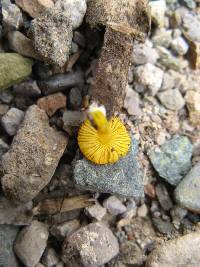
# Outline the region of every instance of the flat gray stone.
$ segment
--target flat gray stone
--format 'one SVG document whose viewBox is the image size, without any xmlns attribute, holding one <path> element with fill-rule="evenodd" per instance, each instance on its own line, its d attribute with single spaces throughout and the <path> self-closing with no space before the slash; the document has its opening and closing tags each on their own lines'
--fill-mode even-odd
<svg viewBox="0 0 200 267">
<path fill-rule="evenodd" d="M 132 145 L 129 152 L 126 157 L 120 159 L 117 163 L 113 164 L 101 165 L 96 165 L 84 158 L 81 160 L 77 160 L 74 165 L 74 179 L 76 184 L 80 187 L 84 189 L 99 192 L 115 194 L 127 197 L 143 197 L 144 195 L 143 187 L 141 178 L 142 176 L 142 172 L 139 167 L 139 164 L 136 158 L 137 150 L 137 141 L 132 138 Z"/>
<path fill-rule="evenodd" d="M 190 169 L 191 165 L 192 149 L 193 147 L 191 143 L 187 137 L 183 136 L 177 136 L 179 135 L 175 136 L 170 140 L 166 141 L 160 148 L 156 148 L 155 150 L 151 151 L 149 155 L 151 162 L 156 170 L 162 178 L 163 178 L 169 183 L 173 185 L 176 185 Z"/>
</svg>

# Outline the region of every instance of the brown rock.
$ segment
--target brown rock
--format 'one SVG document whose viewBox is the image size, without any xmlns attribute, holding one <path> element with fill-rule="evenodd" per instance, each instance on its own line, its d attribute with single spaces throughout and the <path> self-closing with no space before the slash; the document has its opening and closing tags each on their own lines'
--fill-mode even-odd
<svg viewBox="0 0 200 267">
<path fill-rule="evenodd" d="M 200 120 L 200 92 L 194 91 L 195 90 L 190 90 L 186 92 L 185 98 L 186 104 L 189 111 L 190 120 L 193 125 L 197 125 L 198 127 Z"/>
<path fill-rule="evenodd" d="M 53 1 L 49 0 L 16 0 L 15 3 L 20 7 L 32 17 L 35 18 L 37 17 L 47 9 L 52 8 L 54 5 Z"/>
<path fill-rule="evenodd" d="M 41 109 L 45 110 L 48 115 L 49 116 L 51 117 L 56 111 L 62 108 L 65 108 L 66 106 L 66 101 L 67 99 L 65 95 L 61 93 L 57 93 L 44 97 L 40 98 L 37 102 L 37 104 Z"/>
<path fill-rule="evenodd" d="M 60 159 L 65 149 L 67 142 L 67 138 L 61 133 L 50 127 L 49 124 L 48 118 L 44 111 L 40 109 L 35 105 L 32 105 L 27 111 L 23 122 L 17 134 L 14 138 L 10 149 L 2 158 L 2 166 L 4 175 L 1 180 L 3 189 L 7 197 L 16 202 L 26 203 L 34 198 L 49 182 L 54 173 Z"/>
<path fill-rule="evenodd" d="M 187 235 L 169 241 L 162 245 L 157 247 L 148 257 L 145 267 L 181 267 L 199 267 L 200 257 L 200 233 L 196 231 L 196 233 L 187 234 Z"/>
</svg>

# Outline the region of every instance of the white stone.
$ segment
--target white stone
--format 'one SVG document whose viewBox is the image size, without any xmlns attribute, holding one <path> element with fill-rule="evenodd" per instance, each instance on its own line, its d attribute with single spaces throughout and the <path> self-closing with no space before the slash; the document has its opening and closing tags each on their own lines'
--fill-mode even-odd
<svg viewBox="0 0 200 267">
<path fill-rule="evenodd" d="M 156 25 L 160 27 L 164 27 L 165 19 L 166 4 L 165 0 L 159 0 L 155 1 L 150 1 L 149 5 L 151 9 L 151 16 L 153 21 Z"/>
<path fill-rule="evenodd" d="M 172 50 L 179 55 L 185 55 L 187 52 L 189 48 L 189 46 L 188 44 L 185 40 L 185 39 L 180 36 L 172 40 L 171 45 Z"/>
</svg>

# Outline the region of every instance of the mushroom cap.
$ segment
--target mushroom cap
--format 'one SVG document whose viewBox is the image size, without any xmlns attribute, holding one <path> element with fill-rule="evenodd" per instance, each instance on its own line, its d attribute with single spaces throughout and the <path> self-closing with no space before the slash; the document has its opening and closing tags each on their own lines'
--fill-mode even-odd
<svg viewBox="0 0 200 267">
<path fill-rule="evenodd" d="M 106 131 L 102 131 L 99 129 L 94 127 L 88 118 L 81 126 L 79 130 L 78 137 L 78 143 L 81 151 L 86 158 L 91 161 L 97 164 L 103 164 L 114 163 L 118 161 L 119 159 L 127 154 L 131 143 L 131 139 L 129 134 L 124 125 L 120 119 L 116 117 L 112 117 L 107 123 L 106 127 Z"/>
</svg>

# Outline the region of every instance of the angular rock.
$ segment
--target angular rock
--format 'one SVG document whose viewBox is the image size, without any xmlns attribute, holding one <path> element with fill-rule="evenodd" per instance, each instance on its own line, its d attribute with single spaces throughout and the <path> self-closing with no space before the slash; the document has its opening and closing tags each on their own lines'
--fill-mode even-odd
<svg viewBox="0 0 200 267">
<path fill-rule="evenodd" d="M 154 96 L 158 92 L 161 87 L 164 73 L 163 72 L 161 69 L 149 63 L 146 64 L 141 66 L 136 67 L 134 71 L 135 81 L 144 86 L 147 87 L 148 91 L 149 91 L 150 95 Z"/>
<path fill-rule="evenodd" d="M 12 108 L 2 117 L 1 122 L 1 123 L 6 132 L 11 136 L 14 136 L 17 132 L 20 125 L 24 117 L 24 113 L 23 111 L 16 108 Z"/>
<path fill-rule="evenodd" d="M 106 214 L 106 208 L 102 207 L 100 204 L 96 203 L 96 204 L 85 209 L 86 210 L 86 214 L 90 217 L 96 219 L 97 221 L 101 221 L 102 219 Z"/>
<path fill-rule="evenodd" d="M 47 248 L 44 253 L 43 257 L 42 258 L 42 264 L 43 262 L 44 266 L 51 267 L 57 266 L 58 261 L 59 263 L 59 258 L 56 252 L 53 248 Z"/>
<path fill-rule="evenodd" d="M 64 223 L 52 226 L 50 231 L 52 235 L 56 237 L 58 240 L 63 241 L 64 239 L 64 238 L 68 237 L 74 232 L 81 227 L 80 223 L 77 219 L 73 219 L 75 220 L 72 220 L 65 222 Z"/>
<path fill-rule="evenodd" d="M 189 46 L 185 39 L 182 37 L 180 36 L 178 37 L 173 40 L 172 39 L 171 46 L 172 50 L 176 53 L 181 56 L 186 54 L 189 48 Z"/>
<path fill-rule="evenodd" d="M 63 129 L 71 135 L 73 134 L 73 130 L 81 125 L 81 123 L 85 120 L 85 116 L 82 112 L 78 111 L 73 111 L 67 110 L 63 113 L 63 117 L 62 119 L 64 126 L 63 124 Z"/>
<path fill-rule="evenodd" d="M 65 95 L 62 93 L 57 93 L 44 97 L 40 98 L 37 102 L 37 104 L 41 109 L 45 110 L 48 115 L 49 116 L 51 117 L 56 111 L 62 108 L 64 108 L 66 107 L 66 103 L 67 99 Z"/>
<path fill-rule="evenodd" d="M 32 1 L 26 0 L 15 0 L 16 4 L 20 7 L 32 17 L 35 18 L 39 16 L 48 9 L 49 9 L 55 6 L 52 0 L 30 0 Z"/>
<path fill-rule="evenodd" d="M 163 81 L 162 85 L 160 89 L 160 91 L 164 91 L 168 90 L 173 89 L 176 83 L 174 76 L 170 73 L 169 72 L 165 72 L 163 77 Z"/>
<path fill-rule="evenodd" d="M 148 256 L 147 261 L 145 267 L 167 267 L 171 266 L 176 267 L 197 267 L 199 266 L 200 258 L 200 245 L 199 247 L 200 239 L 200 233 L 196 232 L 179 237 L 173 240 L 168 241 L 162 245 L 159 246 Z"/>
<path fill-rule="evenodd" d="M 175 136 L 170 140 L 166 141 L 160 148 L 157 148 L 149 153 L 149 155 L 151 162 L 156 170 L 162 178 L 163 178 L 169 183 L 173 185 L 176 185 L 183 177 L 189 170 L 191 166 L 192 149 L 192 145 L 188 138 L 184 136 Z"/>
<path fill-rule="evenodd" d="M 178 203 L 185 208 L 195 212 L 200 213 L 200 201 L 199 203 L 200 195 L 200 162 L 195 165 L 177 186 L 175 192 L 175 198 L 177 203 Z"/>
<path fill-rule="evenodd" d="M 103 202 L 103 206 L 107 209 L 110 214 L 114 215 L 118 215 L 123 213 L 127 210 L 125 206 L 126 205 L 123 205 L 121 201 L 115 196 L 111 196 Z"/>
<path fill-rule="evenodd" d="M 169 47 L 172 40 L 172 30 L 167 30 L 163 28 L 161 29 L 159 29 L 155 31 L 155 33 L 152 38 L 153 43 L 155 47 L 164 47 L 168 48 Z M 158 56 L 159 58 L 159 53 Z"/>
<path fill-rule="evenodd" d="M 165 18 L 166 4 L 165 0 L 158 0 L 156 1 L 150 1 L 149 5 L 150 5 L 152 21 L 158 26 L 160 27 L 164 27 Z"/>
<path fill-rule="evenodd" d="M 133 90 L 130 86 L 127 86 L 127 90 L 126 95 L 124 101 L 124 107 L 127 111 L 129 115 L 140 116 L 142 115 L 142 110 L 140 109 L 140 105 L 139 94 Z"/>
<path fill-rule="evenodd" d="M 22 32 L 16 31 L 12 31 L 8 33 L 8 37 L 9 45 L 10 49 L 14 51 L 23 56 L 25 56 L 36 59 L 37 60 L 41 60 L 41 58 L 35 51 L 31 40 L 21 33 Z"/>
<path fill-rule="evenodd" d="M 62 255 L 63 261 L 67 264 L 71 263 L 78 258 L 79 262 L 85 267 L 97 267 L 103 265 L 109 261 L 118 254 L 119 250 L 119 246 L 116 238 L 111 231 L 111 230 L 104 225 L 99 223 L 93 223 L 82 228 L 77 231 L 64 241 L 63 246 L 63 250 Z"/>
<path fill-rule="evenodd" d="M 137 215 L 140 217 L 145 218 L 147 216 L 148 212 L 148 208 L 146 204 L 145 203 L 139 207 L 137 211 Z"/>
<path fill-rule="evenodd" d="M 153 218 L 152 220 L 153 224 L 157 231 L 158 231 L 162 234 L 169 235 L 173 233 L 175 229 L 172 223 L 171 223 L 167 221 L 165 221 L 160 218 Z"/>
<path fill-rule="evenodd" d="M 0 53 L 0 90 L 5 89 L 15 84 L 20 82 L 32 73 L 32 61 L 29 59 L 25 58 L 18 54 L 14 53 Z"/>
<path fill-rule="evenodd" d="M 5 267 L 9 266 L 10 267 L 18 267 L 20 266 L 18 261 L 13 251 L 13 243 L 19 230 L 19 227 L 14 226 L 10 225 L 0 225 L 0 266 Z"/>
<path fill-rule="evenodd" d="M 157 95 L 162 104 L 167 108 L 171 110 L 177 111 L 184 107 L 185 103 L 185 101 L 182 95 L 178 89 L 173 89 L 158 93 Z"/>
<path fill-rule="evenodd" d="M 34 45 L 35 49 L 43 58 L 45 60 L 49 63 L 54 64 L 59 67 L 63 67 L 66 63 L 69 57 L 70 52 L 71 48 L 72 36 L 73 38 L 72 29 L 69 19 L 64 16 L 63 13 L 59 12 L 53 9 L 47 11 L 37 18 L 32 21 L 31 28 L 32 38 Z"/>
<path fill-rule="evenodd" d="M 58 163 L 65 149 L 67 142 L 67 138 L 61 133 L 50 127 L 48 123 L 48 118 L 44 111 L 40 109 L 35 105 L 32 105 L 27 111 L 22 125 L 14 139 L 10 149 L 2 158 L 2 164 L 4 175 L 1 180 L 3 189 L 7 197 L 14 201 L 18 202 L 25 203 L 33 199 L 49 182 L 54 173 Z"/>
<path fill-rule="evenodd" d="M 34 267 L 39 261 L 46 247 L 47 243 L 48 236 L 49 234 L 46 225 L 38 221 L 33 221 L 30 226 L 24 227 L 18 234 L 14 244 L 14 250 L 16 254 L 23 264 L 28 267 Z"/>
<path fill-rule="evenodd" d="M 186 104 L 189 111 L 189 115 L 191 123 L 198 126 L 200 121 L 200 92 L 192 90 L 188 90 L 185 96 L 185 98 Z"/>
<path fill-rule="evenodd" d="M 39 89 L 37 84 L 36 81 L 30 80 L 26 81 L 25 81 L 17 85 L 14 85 L 13 88 L 14 93 L 22 95 L 28 97 L 37 97 L 41 95 L 41 93 L 40 89 Z"/>
<path fill-rule="evenodd" d="M 121 195 L 127 197 L 143 197 L 144 193 L 141 179 L 142 175 L 142 172 L 139 167 L 139 164 L 136 158 L 137 150 L 137 141 L 133 138 L 131 147 L 129 152 L 127 156 L 120 159 L 117 163 L 113 164 L 101 165 L 96 165 L 90 162 L 84 158 L 81 160 L 77 160 L 74 164 L 74 180 L 78 187 L 96 192 L 108 193 Z"/>
<path fill-rule="evenodd" d="M 4 28 L 4 29 L 6 28 L 8 30 L 19 29 L 20 26 L 22 26 L 23 22 L 22 14 L 19 8 L 14 4 L 9 1 L 11 0 L 3 0 L 1 1 L 2 5 L 2 17 Z"/>
</svg>

